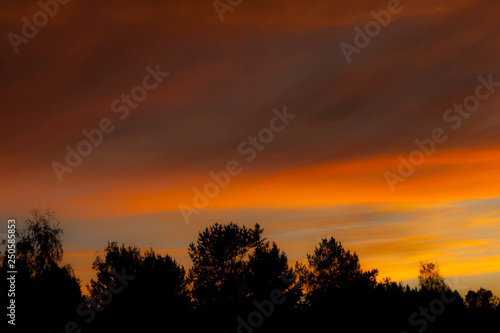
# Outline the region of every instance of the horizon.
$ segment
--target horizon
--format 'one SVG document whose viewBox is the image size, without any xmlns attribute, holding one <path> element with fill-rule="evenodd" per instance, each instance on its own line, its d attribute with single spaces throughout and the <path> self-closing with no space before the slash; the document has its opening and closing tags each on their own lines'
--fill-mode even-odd
<svg viewBox="0 0 500 333">
<path fill-rule="evenodd" d="M 349 245 L 353 240 L 347 244 L 342 239 L 336 238 L 335 233 L 316 236 L 316 240 L 309 242 L 303 242 L 300 247 L 291 251 L 287 246 L 281 246 L 285 243 L 286 236 L 280 236 L 279 232 L 269 233 L 266 227 L 266 223 L 258 222 L 264 230 L 264 236 L 268 242 L 276 242 L 279 248 L 287 254 L 290 268 L 297 262 L 307 263 L 306 253 L 311 255 L 322 239 L 333 237 L 343 245 L 346 249 L 358 253 L 363 270 L 378 269 L 379 273 L 377 277 L 378 282 L 389 276 L 394 282 L 400 282 L 413 288 L 418 286 L 418 270 L 421 262 L 436 262 L 440 266 L 440 270 L 447 284 L 453 290 L 457 290 L 463 297 L 470 290 L 477 290 L 482 288 L 491 290 L 496 296 L 500 295 L 500 289 L 498 283 L 500 276 L 500 272 L 491 272 L 475 274 L 448 274 L 447 267 L 438 261 L 433 261 L 430 257 L 423 255 L 419 261 L 405 264 L 406 269 L 403 275 L 390 275 L 391 269 L 383 265 L 377 266 L 377 262 L 364 251 L 360 252 L 354 247 Z M 194 237 L 190 240 L 182 239 L 176 239 L 176 244 L 185 243 L 185 247 L 170 248 L 161 246 L 163 242 L 157 239 L 155 244 L 144 239 L 140 243 L 132 239 L 138 240 L 137 236 L 124 238 L 120 241 L 113 239 L 106 241 L 99 247 L 97 243 L 103 241 L 106 236 L 102 236 L 99 241 L 94 242 L 97 248 L 91 251 L 81 252 L 77 251 L 67 252 L 64 240 L 68 237 L 78 237 L 82 241 L 80 234 L 70 235 L 66 232 L 63 238 L 63 246 L 65 250 L 62 263 L 71 265 L 75 271 L 76 277 L 80 279 L 82 292 L 87 293 L 87 283 L 96 278 L 95 271 L 90 267 L 98 255 L 103 255 L 107 243 L 116 241 L 119 245 L 136 246 L 143 252 L 151 248 L 158 254 L 169 255 L 187 270 L 192 266 L 188 253 L 188 246 L 191 242 L 195 243 L 199 232 L 203 232 L 204 228 L 219 222 L 214 222 L 204 226 L 197 231 L 190 227 L 190 235 Z M 231 221 L 227 219 L 222 224 L 233 222 L 241 226 L 252 227 L 253 225 L 250 221 L 245 224 L 241 224 L 236 221 Z M 59 221 L 64 232 L 64 221 Z"/>
</svg>

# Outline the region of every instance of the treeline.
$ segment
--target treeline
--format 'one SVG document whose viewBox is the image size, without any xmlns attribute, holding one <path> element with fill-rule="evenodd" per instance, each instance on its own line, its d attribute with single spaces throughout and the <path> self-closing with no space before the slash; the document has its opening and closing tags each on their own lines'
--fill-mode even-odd
<svg viewBox="0 0 500 333">
<path fill-rule="evenodd" d="M 82 295 L 80 282 L 69 265 L 62 265 L 63 250 L 61 238 L 63 233 L 50 210 L 33 210 L 23 229 L 17 233 L 15 294 L 16 310 L 15 326 L 8 324 L 9 317 L 3 316 L 3 326 L 10 331 L 29 332 L 136 332 L 161 331 L 250 333 L 257 332 L 317 332 L 322 331 L 379 332 L 479 332 L 500 329 L 500 312 L 499 299 L 488 290 L 469 291 L 464 297 L 447 286 L 436 263 L 421 263 L 418 287 L 412 288 L 387 278 L 378 283 L 378 270 L 363 270 L 356 253 L 346 249 L 333 238 L 322 240 L 308 257 L 307 263 L 289 266 L 286 254 L 264 236 L 263 230 L 257 223 L 252 229 L 232 223 L 223 225 L 217 223 L 200 232 L 197 241 L 189 245 L 188 251 L 193 266 L 187 271 L 169 255 L 160 255 L 152 249 L 142 251 L 137 247 L 108 243 L 103 254 L 96 256 L 92 266 L 97 276 L 88 284 L 88 295 Z M 11 296 L 6 295 L 11 285 L 9 280 L 2 278 L 6 285 L 0 289 L 0 296 L 7 309 Z M 8 251 L 1 256 L 1 276 L 8 276 Z"/>
</svg>

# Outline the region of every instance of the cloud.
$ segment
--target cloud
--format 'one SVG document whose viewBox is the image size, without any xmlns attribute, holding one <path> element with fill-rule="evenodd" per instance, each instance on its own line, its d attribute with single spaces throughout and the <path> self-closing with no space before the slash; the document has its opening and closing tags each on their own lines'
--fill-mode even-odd
<svg viewBox="0 0 500 333">
<path fill-rule="evenodd" d="M 382 173 L 397 170 L 399 155 L 407 156 L 415 147 L 414 140 L 428 137 L 435 127 L 449 128 L 442 118 L 445 111 L 475 91 L 478 76 L 491 74 L 499 81 L 498 58 L 499 28 L 496 17 L 500 10 L 498 3 L 482 0 L 404 2 L 405 8 L 348 66 L 338 44 L 353 41 L 355 25 L 362 28 L 372 17 L 369 11 L 385 9 L 388 1 L 275 1 L 268 3 L 245 1 L 220 21 L 210 1 L 152 2 L 132 4 L 117 0 L 105 2 L 72 0 L 15 55 L 6 38 L 0 49 L 1 153 L 0 175 L 5 190 L 0 196 L 0 216 L 22 218 L 25 212 L 39 204 L 52 206 L 63 218 L 72 260 L 79 260 L 80 268 L 89 257 L 75 255 L 100 250 L 108 239 L 179 250 L 195 239 L 200 228 L 217 220 L 250 222 L 266 220 L 266 228 L 295 259 L 302 258 L 321 235 L 333 233 L 356 250 L 369 265 L 381 264 L 381 272 L 403 278 L 415 275 L 415 261 L 421 256 L 435 257 L 449 264 L 448 271 L 457 273 L 460 260 L 472 270 L 484 272 L 498 269 L 497 214 L 487 199 L 498 196 L 498 109 L 500 93 L 495 94 L 454 133 L 425 163 L 392 194 L 387 186 Z M 202 187 L 209 179 L 208 172 L 221 170 L 230 159 L 241 159 L 237 145 L 267 125 L 273 108 L 285 106 L 298 117 L 263 152 L 211 202 L 208 210 L 186 227 L 177 209 L 179 203 L 191 201 L 194 187 Z M 111 118 L 117 128 L 60 184 L 50 165 L 54 161 L 64 162 L 66 145 L 74 147 L 83 137 L 81 130 L 95 128 L 103 118 Z M 111 111 L 110 104 L 142 81 L 146 66 L 158 65 L 172 74 L 123 122 Z M 20 1 L 8 3 L 0 16 L 0 32 L 20 32 L 23 16 L 31 17 L 40 8 L 36 2 Z M 390 253 L 402 252 L 396 259 Z"/>
<path fill-rule="evenodd" d="M 386 205 L 354 206 L 340 206 L 290 209 L 265 207 L 215 210 L 209 209 L 187 226 L 176 212 L 168 212 L 113 218 L 71 220 L 70 216 L 62 218 L 62 226 L 65 231 L 65 250 L 65 261 L 73 263 L 77 274 L 88 278 L 92 277 L 91 264 L 96 254 L 101 252 L 109 240 L 146 249 L 151 246 L 160 253 L 170 255 L 186 268 L 191 265 L 187 252 L 188 243 L 196 241 L 199 231 L 216 222 L 223 223 L 233 222 L 250 227 L 259 222 L 264 229 L 264 236 L 270 241 L 274 241 L 287 253 L 290 264 L 307 259 L 305 254 L 311 254 L 321 239 L 333 237 L 346 248 L 357 252 L 365 269 L 379 268 L 380 277 L 390 276 L 397 281 L 417 278 L 419 261 L 438 262 L 445 277 L 490 273 L 500 271 L 500 254 L 499 229 L 493 222 L 486 225 L 476 223 L 478 218 L 497 215 L 498 199 L 491 199 L 408 206 Z M 493 282 L 485 287 L 498 288 Z M 475 279 L 476 284 L 482 279 L 479 274 Z"/>
</svg>

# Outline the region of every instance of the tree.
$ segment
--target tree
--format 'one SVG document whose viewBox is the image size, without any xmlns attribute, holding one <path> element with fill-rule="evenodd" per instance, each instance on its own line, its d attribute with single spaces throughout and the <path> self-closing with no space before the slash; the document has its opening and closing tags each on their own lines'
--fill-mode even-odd
<svg viewBox="0 0 500 333">
<path fill-rule="evenodd" d="M 332 237 L 328 240 L 323 238 L 312 254 L 307 256 L 307 264 L 296 264 L 295 269 L 302 283 L 302 289 L 304 296 L 301 300 L 301 308 L 307 315 L 308 329 L 314 331 L 326 327 L 336 321 L 353 322 L 357 323 L 355 331 L 368 331 L 368 327 L 359 327 L 374 320 L 373 314 L 372 296 L 375 291 L 377 270 L 366 271 L 362 270 L 357 254 L 346 249 Z M 361 317 L 365 320 L 361 322 L 357 319 Z"/>
<path fill-rule="evenodd" d="M 418 277 L 419 281 L 419 285 L 422 291 L 426 292 L 439 293 L 444 290 L 449 290 L 449 288 L 446 284 L 443 277 L 440 274 L 439 267 L 437 263 L 429 263 L 421 262 L 419 270 L 420 274 Z"/>
<path fill-rule="evenodd" d="M 301 275 L 307 275 L 302 279 L 306 281 L 305 286 L 311 298 L 318 296 L 325 295 L 330 292 L 351 286 L 354 284 L 373 288 L 376 284 L 376 277 L 379 270 L 362 271 L 358 256 L 355 252 L 351 253 L 350 250 L 345 250 L 339 241 L 338 243 L 332 236 L 329 240 L 323 239 L 315 249 L 313 255 L 307 255 L 308 261 L 308 268 L 296 266 Z"/>
<path fill-rule="evenodd" d="M 485 288 L 480 288 L 477 292 L 470 290 L 467 294 L 465 298 L 466 304 L 469 309 L 475 311 L 491 311 L 497 309 L 500 301 L 499 298 L 493 295 L 492 291 L 484 289 Z"/>
<path fill-rule="evenodd" d="M 106 332 L 112 330 L 130 330 L 134 327 L 142 329 L 152 329 L 166 318 L 173 320 L 180 320 L 185 316 L 188 306 L 188 301 L 185 287 L 186 285 L 184 268 L 168 255 L 163 256 L 150 249 L 142 253 L 140 249 L 134 246 L 119 245 L 115 242 L 111 242 L 106 246 L 104 256 L 97 256 L 93 263 L 93 268 L 96 272 L 97 278 L 91 280 L 89 288 L 88 309 L 96 313 L 100 313 L 92 324 L 92 331 Z"/>
<path fill-rule="evenodd" d="M 42 274 L 62 262 L 63 255 L 62 238 L 63 232 L 56 219 L 54 211 L 48 209 L 35 209 L 31 210 L 31 216 L 26 221 L 27 228 L 20 232 L 20 237 L 17 243 L 17 257 L 20 264 L 22 264 L 31 277 L 35 277 Z"/>
<path fill-rule="evenodd" d="M 115 273 L 123 271 L 135 277 L 140 270 L 143 258 L 139 248 L 130 246 L 126 247 L 124 245 L 118 246 L 116 242 L 108 242 L 108 244 L 104 251 L 105 253 L 104 257 L 97 256 L 92 265 L 92 269 L 96 271 L 97 278 L 90 281 L 90 286 L 87 286 L 89 292 L 90 298 L 99 304 L 101 303 L 99 295 L 108 291 L 110 281 L 113 282 L 116 280 Z"/>
<path fill-rule="evenodd" d="M 199 233 L 197 242 L 189 245 L 188 252 L 193 264 L 189 272 L 188 278 L 191 284 L 193 299 L 197 307 L 226 308 L 240 304 L 250 295 L 248 287 L 249 262 L 251 251 L 260 246 L 265 239 L 262 238 L 263 229 L 257 224 L 252 228 L 241 227 L 234 223 L 223 225 L 216 223 Z"/>
<path fill-rule="evenodd" d="M 48 209 L 32 209 L 29 217 L 25 222 L 26 227 L 19 230 L 16 248 L 16 299 L 18 318 L 16 326 L 23 330 L 47 331 L 60 329 L 68 321 L 73 317 L 76 306 L 83 300 L 80 287 L 80 281 L 76 278 L 71 265 L 62 265 L 63 254 L 62 239 L 63 232 L 55 218 L 55 213 Z M 2 276 L 7 276 L 7 256 L 3 256 L 4 263 L 1 269 Z"/>
<path fill-rule="evenodd" d="M 270 291 L 277 289 L 284 291 L 289 287 L 283 280 L 283 276 L 288 272 L 288 260 L 286 254 L 278 248 L 278 246 L 273 242 L 271 247 L 269 242 L 263 242 L 256 247 L 254 253 L 249 255 L 249 268 L 248 285 L 249 291 L 253 294 L 254 298 L 262 298 L 268 296 Z"/>
</svg>

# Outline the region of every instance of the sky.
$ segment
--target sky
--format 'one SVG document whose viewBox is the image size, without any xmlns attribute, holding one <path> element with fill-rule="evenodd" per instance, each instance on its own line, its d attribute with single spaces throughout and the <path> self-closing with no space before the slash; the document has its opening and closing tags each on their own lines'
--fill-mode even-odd
<svg viewBox="0 0 500 333">
<path fill-rule="evenodd" d="M 110 240 L 168 253 L 186 267 L 190 266 L 187 247 L 208 224 L 233 222 L 250 227 L 259 222 L 266 236 L 287 253 L 290 263 L 304 260 L 322 238 L 333 237 L 347 248 L 357 252 L 365 269 L 378 268 L 380 278 L 389 276 L 398 281 L 415 281 L 420 261 L 437 262 L 451 285 L 461 292 L 484 287 L 500 295 L 500 130 L 500 61 L 498 57 L 500 37 L 500 3 L 485 0 L 401 1 L 398 5 L 391 1 L 240 1 L 227 2 L 199 1 L 91 1 L 71 0 L 63 4 L 48 0 L 45 15 L 39 2 L 30 1 L 6 2 L 0 16 L 0 30 L 5 38 L 0 44 L 0 157 L 0 220 L 25 221 L 31 208 L 48 207 L 54 209 L 64 231 L 64 263 L 71 263 L 84 285 L 93 277 L 92 262 Z"/>
</svg>

